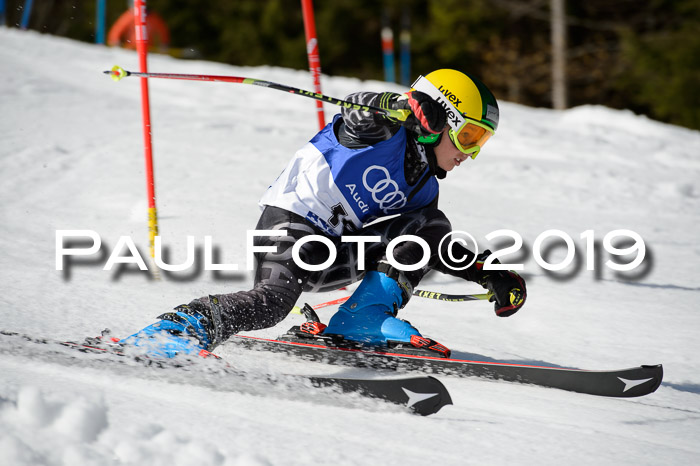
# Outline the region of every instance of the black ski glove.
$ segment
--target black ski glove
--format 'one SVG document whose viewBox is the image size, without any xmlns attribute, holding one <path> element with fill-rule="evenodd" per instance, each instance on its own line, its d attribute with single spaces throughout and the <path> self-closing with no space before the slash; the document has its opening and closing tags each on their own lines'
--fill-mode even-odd
<svg viewBox="0 0 700 466">
<path fill-rule="evenodd" d="M 427 136 L 442 132 L 446 124 L 446 111 L 441 105 L 426 94 L 419 91 L 412 91 L 402 95 L 393 93 L 385 93 L 380 96 L 380 106 L 394 110 L 409 110 L 413 113 L 404 121 L 397 122 L 409 130 L 421 136 Z M 388 118 L 392 121 L 398 121 L 391 118 Z"/>
<path fill-rule="evenodd" d="M 495 313 L 500 317 L 507 317 L 518 311 L 524 304 L 527 296 L 527 292 L 524 279 L 514 271 L 496 270 L 483 270 L 484 261 L 492 254 L 488 249 L 482 253 L 478 255 L 474 265 L 475 269 L 473 274 L 475 279 L 478 283 L 489 290 L 493 294 L 489 301 L 494 302 Z M 492 264 L 501 264 L 498 260 L 494 259 Z"/>
</svg>

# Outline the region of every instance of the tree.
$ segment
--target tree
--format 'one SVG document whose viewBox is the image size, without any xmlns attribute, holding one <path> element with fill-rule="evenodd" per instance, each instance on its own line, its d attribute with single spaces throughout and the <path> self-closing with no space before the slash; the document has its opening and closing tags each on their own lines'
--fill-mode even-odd
<svg viewBox="0 0 700 466">
<path fill-rule="evenodd" d="M 550 0 L 314 0 L 321 64 L 325 74 L 382 80 L 381 19 L 384 10 L 390 11 L 390 23 L 397 32 L 403 9 L 411 10 L 412 69 L 414 76 L 440 68 L 455 68 L 474 74 L 487 84 L 498 98 L 535 106 L 552 106 L 552 64 Z M 566 74 L 569 105 L 600 104 L 615 108 L 629 108 L 661 120 L 700 129 L 700 3 L 695 0 L 616 0 L 589 0 L 582 2 L 561 0 L 565 5 L 567 28 Z M 301 5 L 297 0 L 239 0 L 228 2 L 212 2 L 208 0 L 148 0 L 148 8 L 158 12 L 166 21 L 171 31 L 172 46 L 180 51 L 196 51 L 199 58 L 246 66 L 267 65 L 306 69 L 307 65 Z M 95 40 L 95 1 L 46 0 L 36 4 L 29 27 L 39 31 L 91 42 Z M 7 23 L 18 26 L 24 0 L 7 0 Z M 108 5 L 108 24 L 112 24 L 126 7 L 126 2 L 110 1 Z"/>
</svg>

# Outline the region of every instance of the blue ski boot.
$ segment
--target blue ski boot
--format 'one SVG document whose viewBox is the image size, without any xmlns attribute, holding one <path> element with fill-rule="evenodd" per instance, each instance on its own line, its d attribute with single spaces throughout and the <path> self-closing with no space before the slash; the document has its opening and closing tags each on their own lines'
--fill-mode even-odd
<svg viewBox="0 0 700 466">
<path fill-rule="evenodd" d="M 399 309 L 403 307 L 411 297 L 413 287 L 403 274 L 387 264 L 380 264 L 378 271 L 367 272 L 361 284 L 330 320 L 328 327 L 322 333 L 340 335 L 345 339 L 369 346 L 387 347 L 397 343 L 406 343 L 418 348 L 424 348 L 439 353 L 444 357 L 449 357 L 450 350 L 431 339 L 423 337 L 418 330 L 409 323 L 395 317 Z M 396 277 L 392 278 L 386 272 Z"/>
<path fill-rule="evenodd" d="M 159 321 L 146 327 L 138 332 L 119 341 L 121 345 L 141 348 L 148 356 L 156 358 L 172 358 L 179 354 L 196 355 L 207 357 L 211 355 L 208 350 L 214 347 L 218 343 L 214 330 L 217 326 L 211 316 L 216 313 L 215 304 L 219 302 L 216 297 L 210 296 L 210 301 L 214 309 L 214 313 L 202 305 L 197 306 L 181 305 L 175 308 L 173 312 L 165 313 L 158 317 Z"/>
</svg>

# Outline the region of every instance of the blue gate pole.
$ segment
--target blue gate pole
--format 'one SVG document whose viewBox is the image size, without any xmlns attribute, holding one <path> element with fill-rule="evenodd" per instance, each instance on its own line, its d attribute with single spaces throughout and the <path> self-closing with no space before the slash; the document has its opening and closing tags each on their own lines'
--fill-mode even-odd
<svg viewBox="0 0 700 466">
<path fill-rule="evenodd" d="M 385 82 L 396 82 L 395 73 L 394 42 L 393 32 L 391 28 L 390 15 L 390 10 L 385 8 L 382 15 L 381 26 L 381 40 L 383 57 L 384 73 Z"/>
<path fill-rule="evenodd" d="M 0 0 L 0 26 L 5 26 L 6 23 L 5 18 L 5 0 Z"/>
<path fill-rule="evenodd" d="M 411 43 L 410 20 L 410 14 L 408 9 L 406 6 L 402 15 L 402 29 L 400 33 L 400 72 L 401 76 L 400 80 L 402 85 L 409 86 L 411 82 Z"/>
<path fill-rule="evenodd" d="M 24 6 L 23 9 L 23 13 L 21 23 L 21 29 L 26 30 L 28 27 L 29 22 L 32 8 L 33 4 L 33 0 L 25 0 Z"/>
<path fill-rule="evenodd" d="M 98 44 L 105 44 L 106 13 L 106 0 L 97 0 L 96 17 L 96 29 L 95 42 Z"/>
<path fill-rule="evenodd" d="M 383 52 L 383 58 L 385 81 L 390 82 L 395 82 L 395 64 L 393 46 L 394 46 L 393 37 L 393 32 L 390 27 L 384 27 L 381 31 L 382 48 Z"/>
</svg>

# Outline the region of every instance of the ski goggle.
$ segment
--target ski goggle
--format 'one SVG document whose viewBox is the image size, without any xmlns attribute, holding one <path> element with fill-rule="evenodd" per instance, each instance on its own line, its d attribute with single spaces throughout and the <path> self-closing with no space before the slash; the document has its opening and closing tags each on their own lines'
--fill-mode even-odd
<svg viewBox="0 0 700 466">
<path fill-rule="evenodd" d="M 450 128 L 448 132 L 450 138 L 455 147 L 461 152 L 475 159 L 483 146 L 494 133 L 493 129 L 482 123 L 471 119 L 466 119 L 463 125 L 457 130 Z"/>
</svg>

